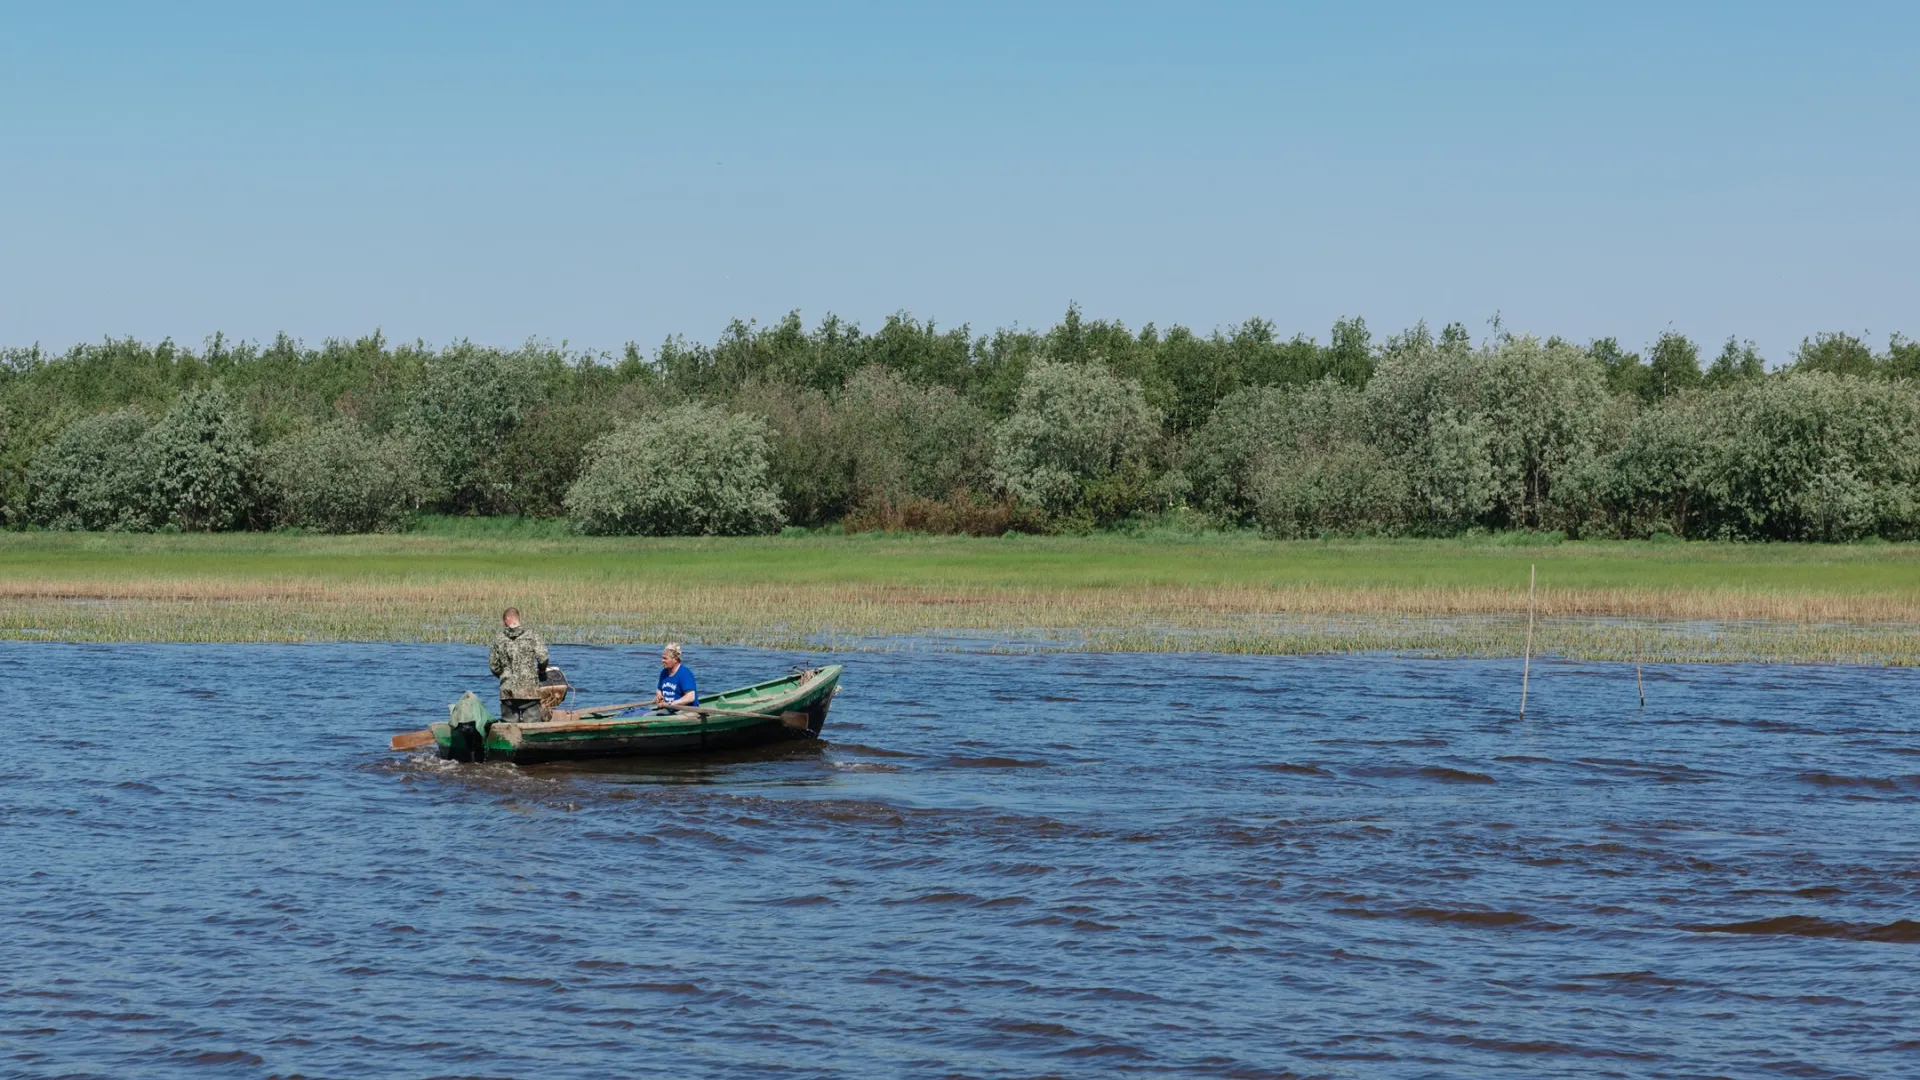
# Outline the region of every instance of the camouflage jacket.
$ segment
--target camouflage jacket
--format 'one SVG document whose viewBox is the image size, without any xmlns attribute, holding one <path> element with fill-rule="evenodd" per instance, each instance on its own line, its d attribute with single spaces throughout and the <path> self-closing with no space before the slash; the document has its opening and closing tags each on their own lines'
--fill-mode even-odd
<svg viewBox="0 0 1920 1080">
<path fill-rule="evenodd" d="M 537 635 L 524 625 L 502 629 L 496 636 L 489 651 L 489 669 L 500 680 L 500 699 L 536 699 L 539 695 L 539 667 L 548 660 L 547 648 Z"/>
</svg>

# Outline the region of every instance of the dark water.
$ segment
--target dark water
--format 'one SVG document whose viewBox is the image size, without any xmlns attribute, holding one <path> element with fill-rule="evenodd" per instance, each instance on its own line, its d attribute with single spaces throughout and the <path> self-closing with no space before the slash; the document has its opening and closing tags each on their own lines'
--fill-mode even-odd
<svg viewBox="0 0 1920 1080">
<path fill-rule="evenodd" d="M 1920 675 L 1906 670 L 1704 667 L 1650 671 L 1646 712 L 1635 707 L 1631 667 L 1539 664 L 1527 723 L 1516 723 L 1517 665 L 1486 662 L 1137 656 L 852 655 L 825 747 L 726 761 L 567 767 L 454 766 L 384 751 L 386 735 L 431 719 L 460 688 L 485 684 L 478 649 L 391 646 L 175 647 L 0 645 L 17 690 L 0 770 L 0 1076 L 1108 1076 L 1920 1076 Z M 613 697 L 645 680 L 650 649 L 561 651 L 579 682 Z M 710 689 L 777 673 L 802 656 L 707 648 L 690 657 Z"/>
</svg>

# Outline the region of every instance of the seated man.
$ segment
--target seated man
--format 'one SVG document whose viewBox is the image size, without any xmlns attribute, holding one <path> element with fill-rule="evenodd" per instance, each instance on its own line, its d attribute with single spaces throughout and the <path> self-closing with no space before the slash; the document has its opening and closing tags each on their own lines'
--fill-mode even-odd
<svg viewBox="0 0 1920 1080">
<path fill-rule="evenodd" d="M 683 664 L 681 646 L 677 643 L 668 643 L 663 649 L 661 659 L 664 666 L 659 674 L 657 691 L 653 702 L 654 706 L 668 705 L 691 706 L 698 704 L 697 685 L 693 671 Z"/>
<path fill-rule="evenodd" d="M 500 681 L 500 717 L 502 721 L 528 723 L 545 721 L 548 712 L 541 700 L 540 688 L 548 660 L 548 649 L 538 636 L 522 624 L 517 608 L 510 607 L 502 613 L 503 627 L 494 640 L 489 653 L 489 669 Z"/>
</svg>

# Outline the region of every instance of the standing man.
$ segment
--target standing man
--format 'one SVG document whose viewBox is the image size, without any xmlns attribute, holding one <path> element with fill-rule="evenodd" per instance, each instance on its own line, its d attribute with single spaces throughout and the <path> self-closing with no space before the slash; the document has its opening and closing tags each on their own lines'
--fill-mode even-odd
<svg viewBox="0 0 1920 1080">
<path fill-rule="evenodd" d="M 546 711 L 540 700 L 540 686 L 548 660 L 547 648 L 537 635 L 522 624 L 517 608 L 508 607 L 502 615 L 503 627 L 494 640 L 489 653 L 489 669 L 499 680 L 501 721 L 523 723 L 540 722 L 546 719 Z"/>
<path fill-rule="evenodd" d="M 681 646 L 677 643 L 669 643 L 664 646 L 661 658 L 663 665 L 658 681 L 654 706 L 671 705 L 692 706 L 698 704 L 697 684 L 692 670 L 683 664 Z"/>
</svg>

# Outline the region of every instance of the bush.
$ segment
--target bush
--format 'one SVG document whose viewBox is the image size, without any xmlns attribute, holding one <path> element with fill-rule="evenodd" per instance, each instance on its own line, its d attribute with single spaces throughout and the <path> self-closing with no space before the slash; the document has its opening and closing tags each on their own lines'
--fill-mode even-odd
<svg viewBox="0 0 1920 1080">
<path fill-rule="evenodd" d="M 1728 538 L 1798 540 L 1848 540 L 1873 535 L 1904 539 L 1920 533 L 1920 393 L 1908 384 L 1809 371 L 1740 384 L 1707 399 L 1708 449 L 1699 485 L 1707 531 Z"/>
<path fill-rule="evenodd" d="M 581 474 L 586 441 L 646 412 L 649 387 L 632 381 L 613 393 L 597 397 L 577 392 L 534 406 L 512 432 L 488 452 L 481 489 L 487 493 L 487 503 L 474 509 L 533 517 L 564 517 L 564 496 Z"/>
<path fill-rule="evenodd" d="M 1407 519 L 1407 486 L 1402 475 L 1378 448 L 1356 440 L 1308 454 L 1271 456 L 1252 481 L 1256 515 L 1264 531 L 1281 538 L 1308 537 L 1328 533 L 1393 534 L 1401 529 Z"/>
<path fill-rule="evenodd" d="M 1313 536 L 1323 533 L 1394 533 L 1404 529 L 1410 517 L 1408 487 L 1398 467 L 1368 438 L 1366 401 L 1362 393 L 1330 378 L 1268 404 L 1261 412 L 1269 447 L 1251 462 L 1246 495 L 1263 530 L 1281 537 Z"/>
<path fill-rule="evenodd" d="M 1613 535 L 1639 537 L 1662 534 L 1747 539 L 1842 541 L 1874 536 L 1909 537 L 1920 533 L 1920 392 L 1905 384 L 1820 372 L 1798 372 L 1737 382 L 1710 392 L 1667 402 L 1634 418 L 1618 445 L 1592 463 L 1569 487 L 1569 502 L 1582 501 L 1587 508 L 1586 527 Z"/>
<path fill-rule="evenodd" d="M 323 532 L 360 533 L 397 531 L 407 523 L 424 498 L 424 483 L 411 446 L 403 437 L 374 435 L 352 420 L 340 420 L 304 431 L 267 447 L 263 455 L 263 476 L 275 523 Z"/>
<path fill-rule="evenodd" d="M 984 478 L 986 417 L 974 406 L 950 387 L 917 385 L 883 367 L 871 365 L 851 375 L 837 397 L 805 386 L 750 380 L 731 399 L 736 409 L 766 418 L 771 430 L 770 469 L 790 522 L 818 526 L 871 507 L 882 518 L 910 501 L 941 503 L 958 491 L 979 485 Z"/>
<path fill-rule="evenodd" d="M 1310 386 L 1294 388 L 1266 387 L 1243 390 L 1226 397 L 1185 449 L 1183 474 L 1191 486 L 1191 498 L 1201 509 L 1232 522 L 1245 523 L 1253 519 L 1260 492 L 1271 485 L 1257 480 L 1276 456 L 1292 461 L 1312 456 L 1325 448 L 1365 440 L 1366 418 L 1362 393 L 1329 377 Z"/>
<path fill-rule="evenodd" d="M 1665 400 L 1632 418 L 1611 450 L 1587 460 L 1571 474 L 1556 497 L 1559 520 L 1577 532 L 1629 538 L 1645 538 L 1665 533 L 1679 538 L 1698 533 L 1699 516 L 1705 508 L 1701 493 L 1712 437 L 1698 396 Z"/>
<path fill-rule="evenodd" d="M 250 435 L 247 417 L 224 387 L 217 385 L 184 393 L 142 440 L 150 482 L 153 522 L 187 531 L 222 531 L 248 527 L 257 512 L 258 453 Z"/>
<path fill-rule="evenodd" d="M 1190 498 L 1195 506 L 1229 521 L 1244 524 L 1253 518 L 1254 480 L 1266 459 L 1282 446 L 1290 429 L 1293 400 L 1297 392 L 1277 386 L 1238 390 L 1222 399 L 1203 425 L 1185 445 L 1181 468 L 1190 485 Z"/>
<path fill-rule="evenodd" d="M 732 405 L 737 411 L 763 419 L 770 431 L 768 473 L 779 495 L 786 519 L 799 525 L 817 526 L 841 519 L 852 503 L 854 461 L 843 427 L 843 415 L 827 392 L 803 386 L 753 379 L 734 395 Z"/>
<path fill-rule="evenodd" d="M 508 353 L 462 343 L 426 357 L 419 380 L 398 425 L 416 447 L 434 499 L 457 511 L 497 512 L 506 502 L 506 485 L 491 464 L 541 400 L 547 370 L 542 369 L 542 360 L 554 360 L 530 348 Z"/>
<path fill-rule="evenodd" d="M 1531 337 L 1515 337 L 1481 349 L 1427 342 L 1384 357 L 1366 391 L 1374 442 L 1405 475 L 1417 525 L 1437 532 L 1473 527 L 1536 529 L 1551 516 L 1555 484 L 1580 472 L 1597 451 L 1614 404 L 1604 385 L 1602 367 L 1588 353 L 1562 342 L 1543 344 Z"/>
<path fill-rule="evenodd" d="M 151 529 L 149 473 L 143 440 L 150 423 L 138 410 L 128 409 L 80 418 L 67 426 L 34 456 L 28 470 L 29 499 L 28 520 L 44 527 L 63 530 L 112 530 L 143 531 Z"/>
<path fill-rule="evenodd" d="M 740 535 L 772 533 L 784 524 L 777 494 L 769 480 L 767 427 L 761 419 L 701 405 L 683 405 L 651 418 L 628 422 L 589 446 L 581 476 L 564 499 L 570 516 L 580 532 L 603 535 Z"/>
<path fill-rule="evenodd" d="M 915 499 L 944 500 L 985 480 L 987 418 L 984 413 L 948 386 L 919 386 L 877 365 L 860 370 L 848 379 L 838 404 L 841 432 L 851 456 L 853 498 L 856 505 L 877 501 L 900 502 Z"/>
<path fill-rule="evenodd" d="M 844 519 L 845 531 L 851 533 L 874 531 L 999 536 L 1009 532 L 1042 532 L 1045 523 L 1033 509 L 1019 507 L 1009 497 L 996 500 L 983 499 L 962 488 L 944 499 L 913 497 L 897 502 L 883 498 L 866 501 L 856 508 Z"/>
<path fill-rule="evenodd" d="M 1140 383 L 1116 377 L 1096 365 L 1039 361 L 1030 366 L 1020 387 L 1014 411 L 993 433 L 992 470 L 996 483 L 1020 504 L 1034 507 L 1054 517 L 1085 516 L 1097 521 L 1111 521 L 1148 503 L 1147 449 L 1159 430 L 1160 417 L 1146 402 Z"/>
</svg>

